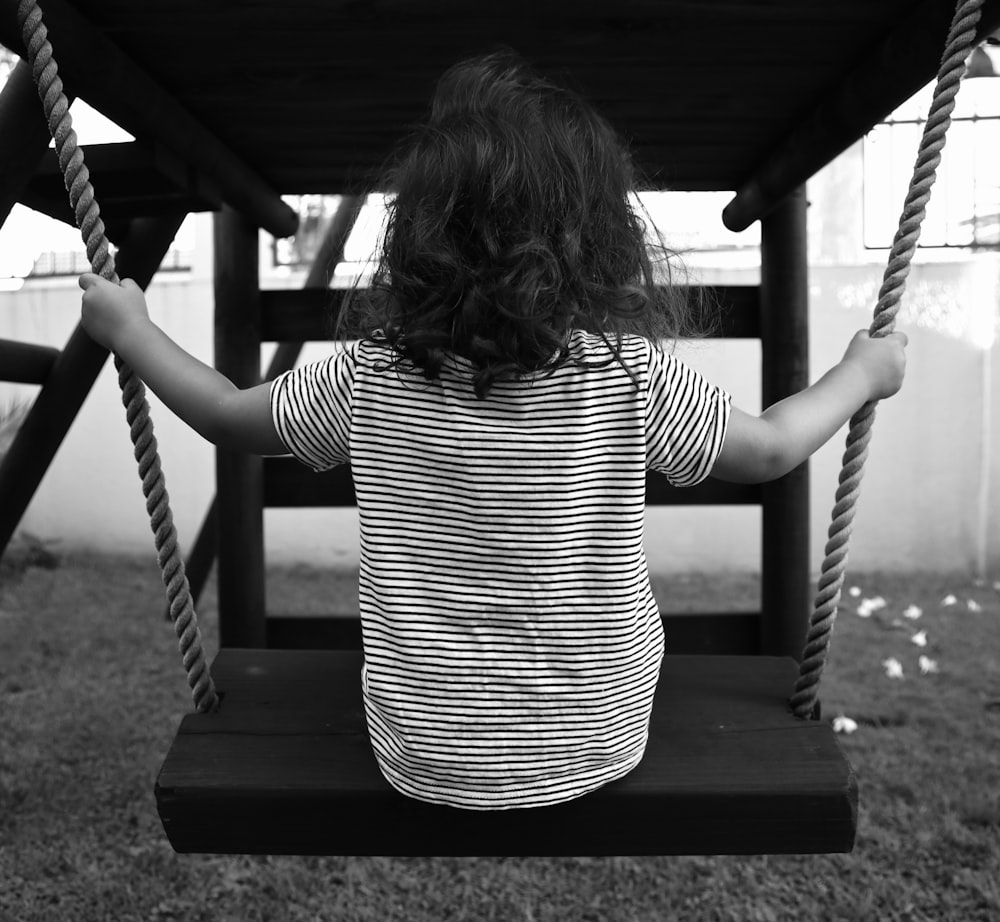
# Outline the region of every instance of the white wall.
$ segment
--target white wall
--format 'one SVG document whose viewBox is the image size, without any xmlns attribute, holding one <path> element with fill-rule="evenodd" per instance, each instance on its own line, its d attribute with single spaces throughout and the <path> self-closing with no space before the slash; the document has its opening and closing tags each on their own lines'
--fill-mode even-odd
<svg viewBox="0 0 1000 922">
<path fill-rule="evenodd" d="M 976 569 L 983 561 L 995 571 L 1000 568 L 1000 517 L 988 514 L 1000 496 L 1000 364 L 997 344 L 986 350 L 974 344 L 977 316 L 992 322 L 1000 295 L 1000 267 L 994 254 L 961 255 L 957 261 L 919 261 L 911 273 L 901 327 L 910 335 L 908 378 L 902 393 L 880 407 L 853 540 L 850 563 L 857 569 Z M 117 551 L 152 545 L 113 369 L 108 363 L 26 513 L 21 528 L 45 540 Z M 885 254 L 865 254 L 851 243 L 856 215 L 843 208 L 854 172 L 841 160 L 812 183 L 810 306 L 812 379 L 838 359 L 854 331 L 868 325 Z M 650 509 L 647 542 L 651 566 L 658 571 L 697 569 L 756 570 L 759 565 L 759 510 L 729 509 Z M 213 450 L 152 398 L 153 416 L 182 545 L 191 545 L 214 489 Z M 168 333 L 201 358 L 211 362 L 211 234 L 207 218 L 199 224 L 196 263 L 192 273 L 160 275 L 148 293 L 152 314 Z M 267 552 L 277 560 L 351 564 L 357 560 L 357 519 L 354 510 L 269 510 L 266 521 Z M 0 293 L 0 336 L 61 346 L 76 322 L 80 297 L 74 280 L 28 281 L 19 293 Z M 748 411 L 760 410 L 760 349 L 757 343 L 702 342 L 678 346 L 681 356 L 733 393 L 736 403 Z M 842 434 L 816 455 L 812 465 L 812 556 L 819 566 L 843 447 Z M 756 282 L 755 270 L 695 271 L 705 281 Z M 0 384 L 0 407 L 11 398 L 31 396 L 34 388 Z M 321 357 L 324 345 L 311 345 L 306 359 Z M 990 361 L 998 370 L 987 385 Z M 992 433 L 984 446 L 983 435 L 991 423 Z"/>
</svg>

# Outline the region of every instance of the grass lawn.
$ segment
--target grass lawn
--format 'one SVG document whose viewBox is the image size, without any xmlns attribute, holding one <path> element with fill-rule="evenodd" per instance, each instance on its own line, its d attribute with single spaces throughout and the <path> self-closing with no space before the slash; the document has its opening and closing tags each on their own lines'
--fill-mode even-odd
<svg viewBox="0 0 1000 922">
<path fill-rule="evenodd" d="M 151 559 L 49 555 L 22 544 L 0 562 L 0 922 L 44 920 L 448 920 L 797 920 L 1000 920 L 1000 592 L 990 583 L 976 585 L 964 576 L 925 574 L 853 574 L 847 582 L 862 592 L 845 599 L 824 681 L 824 718 L 848 716 L 858 728 L 840 738 L 859 776 L 861 804 L 858 841 L 853 855 L 828 857 L 535 859 L 223 858 L 173 855 L 158 823 L 152 791 L 155 774 L 189 700 L 171 626 L 163 621 L 159 576 Z M 289 612 L 357 604 L 351 577 L 286 567 L 270 574 L 269 590 Z M 692 608 L 753 607 L 756 582 L 745 576 L 691 574 L 657 588 Z M 214 601 L 210 589 L 199 611 L 210 652 L 214 652 Z"/>
</svg>

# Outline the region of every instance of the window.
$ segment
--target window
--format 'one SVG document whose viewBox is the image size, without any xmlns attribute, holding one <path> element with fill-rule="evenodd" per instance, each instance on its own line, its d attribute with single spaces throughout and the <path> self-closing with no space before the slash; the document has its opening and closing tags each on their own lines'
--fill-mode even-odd
<svg viewBox="0 0 1000 922">
<path fill-rule="evenodd" d="M 958 97 L 919 242 L 922 247 L 995 248 L 1000 246 L 1000 116 L 1000 78 L 965 79 Z M 888 119 L 873 128 L 864 139 L 864 238 L 866 249 L 890 248 L 910 182 L 934 87 L 930 85 L 894 111 Z"/>
</svg>

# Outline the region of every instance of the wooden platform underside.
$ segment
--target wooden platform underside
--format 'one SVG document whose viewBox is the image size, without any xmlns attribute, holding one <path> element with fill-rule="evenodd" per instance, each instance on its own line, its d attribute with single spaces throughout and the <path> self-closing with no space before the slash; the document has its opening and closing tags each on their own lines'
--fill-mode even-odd
<svg viewBox="0 0 1000 922">
<path fill-rule="evenodd" d="M 792 660 L 772 657 L 672 656 L 664 660 L 646 757 L 629 776 L 581 799 L 553 807 L 484 813 L 423 804 L 397 794 L 379 773 L 366 734 L 360 691 L 361 653 L 352 651 L 222 650 L 214 663 L 214 677 L 225 699 L 217 714 L 186 716 L 155 785 L 159 810 L 168 837 L 178 852 L 301 854 L 487 855 L 733 854 L 846 852 L 853 847 L 857 816 L 857 783 L 828 723 L 796 720 L 785 705 L 797 668 Z"/>
</svg>

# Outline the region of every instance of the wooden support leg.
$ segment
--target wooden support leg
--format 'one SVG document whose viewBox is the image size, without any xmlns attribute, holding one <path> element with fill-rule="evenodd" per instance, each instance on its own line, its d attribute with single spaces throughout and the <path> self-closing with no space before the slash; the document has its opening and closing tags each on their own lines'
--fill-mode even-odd
<svg viewBox="0 0 1000 922">
<path fill-rule="evenodd" d="M 303 288 L 329 288 L 331 270 L 341 261 L 346 243 L 364 201 L 364 196 L 344 196 L 327 230 L 304 282 Z M 186 563 L 186 570 L 192 595 L 196 603 L 204 587 L 215 559 L 218 542 L 218 497 L 213 497 Z M 303 347 L 302 342 L 283 342 L 278 345 L 262 380 L 267 381 L 294 367 Z"/>
<path fill-rule="evenodd" d="M 220 645 L 230 647 L 261 647 L 265 645 L 265 594 L 263 512 L 263 469 L 262 458 L 217 448 L 216 463 L 218 519 L 218 590 Z M 214 217 L 215 367 L 240 388 L 260 383 L 261 316 L 259 290 L 258 226 L 227 206 Z"/>
<path fill-rule="evenodd" d="M 105 362 L 109 352 L 89 338 L 78 324 L 60 355 L 0 465 L 0 555 L 7 546 L 23 514 Z M 147 287 L 171 244 L 184 218 L 183 213 L 150 219 L 135 219 L 116 257 L 120 277 L 131 277 L 143 288 Z"/>
<path fill-rule="evenodd" d="M 3 224 L 48 148 L 51 139 L 29 63 L 21 60 L 11 73 L 0 95 L 0 137 L 4 140 L 0 146 L 0 225 Z"/>
<path fill-rule="evenodd" d="M 765 407 L 808 386 L 808 286 L 806 200 L 804 187 L 798 188 L 788 199 L 762 220 L 761 334 L 762 348 L 762 402 Z M 809 525 L 809 468 L 807 462 L 777 481 L 762 486 L 762 654 L 800 658 L 811 608 Z"/>
</svg>

